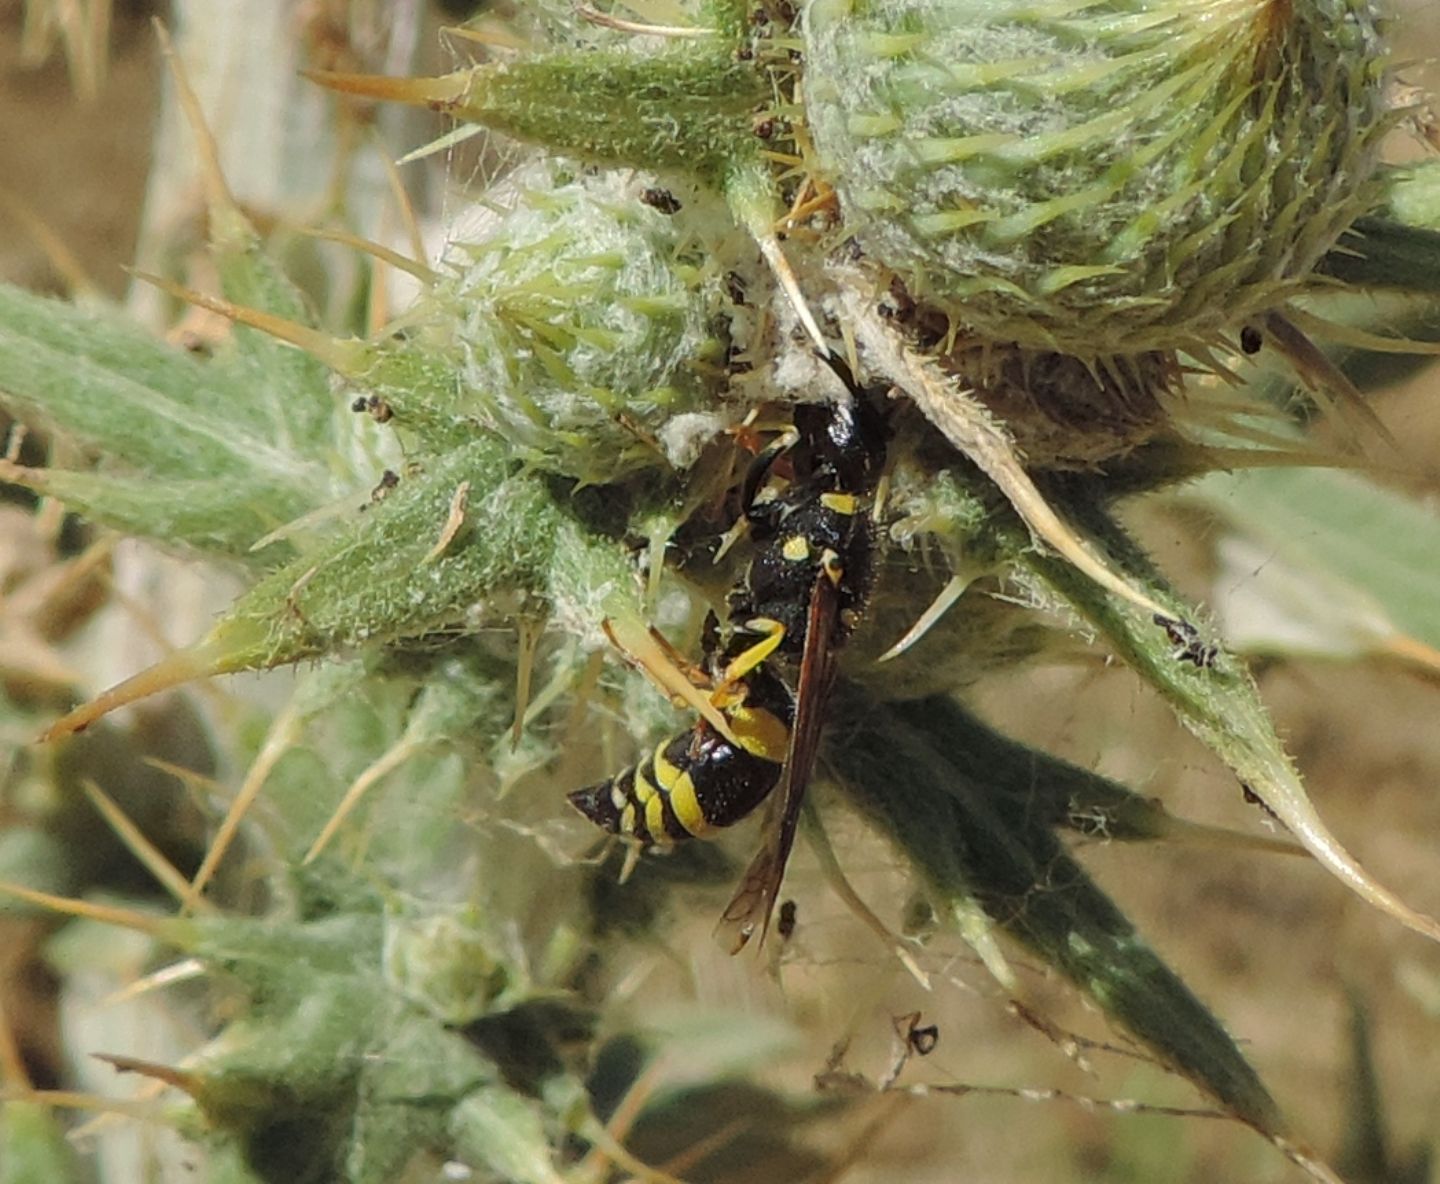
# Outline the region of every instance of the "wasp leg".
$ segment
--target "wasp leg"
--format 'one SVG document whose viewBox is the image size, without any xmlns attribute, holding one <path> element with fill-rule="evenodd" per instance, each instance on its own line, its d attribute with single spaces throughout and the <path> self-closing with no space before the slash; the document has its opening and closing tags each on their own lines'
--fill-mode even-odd
<svg viewBox="0 0 1440 1184">
<path fill-rule="evenodd" d="M 766 617 L 746 622 L 746 627 L 762 634 L 761 639 L 741 652 L 727 664 L 722 677 L 722 685 L 728 685 L 738 682 L 765 662 L 781 645 L 786 634 L 784 624 Z"/>
<path fill-rule="evenodd" d="M 647 627 L 650 638 L 661 650 L 671 665 L 685 674 L 694 685 L 703 689 L 711 689 L 712 679 L 704 669 L 681 654 L 659 629 L 652 625 Z"/>
<path fill-rule="evenodd" d="M 604 631 L 612 643 L 626 658 L 674 701 L 691 708 L 731 743 L 739 743 L 728 719 L 714 701 L 692 682 L 685 670 L 677 666 L 670 656 L 673 651 L 667 642 L 662 646 L 647 628 L 623 619 L 610 618 L 603 622 Z"/>
</svg>

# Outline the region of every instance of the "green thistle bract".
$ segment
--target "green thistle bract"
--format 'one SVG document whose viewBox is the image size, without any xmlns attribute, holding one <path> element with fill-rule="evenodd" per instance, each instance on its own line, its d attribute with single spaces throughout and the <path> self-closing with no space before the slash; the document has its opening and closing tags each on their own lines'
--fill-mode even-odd
<svg viewBox="0 0 1440 1184">
<path fill-rule="evenodd" d="M 1205 341 L 1282 302 L 1302 284 L 1321 255 L 1364 208 L 1379 135 L 1384 131 L 1382 25 L 1370 0 L 815 0 L 805 9 L 805 102 L 820 167 L 839 192 L 845 222 L 871 256 L 983 338 L 1084 356 L 1178 348 Z"/>
<path fill-rule="evenodd" d="M 478 237 L 451 243 L 444 273 L 414 315 L 432 328 L 455 365 L 461 409 L 504 438 L 520 456 L 540 468 L 599 484 L 656 464 L 684 467 L 723 424 L 709 377 L 721 375 L 720 278 L 706 269 L 703 255 L 671 218 L 639 200 L 640 183 L 614 173 L 578 175 L 547 161 L 524 171 L 513 180 L 514 205 Z"/>
</svg>

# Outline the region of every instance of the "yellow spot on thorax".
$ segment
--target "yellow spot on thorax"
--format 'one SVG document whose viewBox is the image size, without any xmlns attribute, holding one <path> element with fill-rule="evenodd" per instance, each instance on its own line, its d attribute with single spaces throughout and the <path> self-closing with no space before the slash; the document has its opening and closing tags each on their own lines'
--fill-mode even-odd
<svg viewBox="0 0 1440 1184">
<path fill-rule="evenodd" d="M 838 492 L 821 493 L 820 503 L 826 508 L 836 513 L 849 516 L 856 514 L 859 510 L 859 500 L 856 495 Z"/>
<path fill-rule="evenodd" d="M 786 539 L 782 546 L 782 555 L 788 562 L 802 562 L 809 558 L 810 552 L 809 541 L 802 535 L 794 535 Z"/>
</svg>

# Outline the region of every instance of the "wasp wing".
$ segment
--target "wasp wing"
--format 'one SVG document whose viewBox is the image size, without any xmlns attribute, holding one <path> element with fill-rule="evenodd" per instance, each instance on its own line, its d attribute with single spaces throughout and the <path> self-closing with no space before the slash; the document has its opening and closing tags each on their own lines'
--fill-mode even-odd
<svg viewBox="0 0 1440 1184">
<path fill-rule="evenodd" d="M 740 952 L 759 928 L 763 943 L 796 834 L 804 794 L 816 762 L 829 698 L 838 671 L 839 595 L 835 583 L 822 573 L 812 588 L 807 614 L 807 625 L 796 693 L 796 704 L 781 781 L 765 819 L 762 843 L 716 927 L 716 937 L 732 954 Z"/>
</svg>

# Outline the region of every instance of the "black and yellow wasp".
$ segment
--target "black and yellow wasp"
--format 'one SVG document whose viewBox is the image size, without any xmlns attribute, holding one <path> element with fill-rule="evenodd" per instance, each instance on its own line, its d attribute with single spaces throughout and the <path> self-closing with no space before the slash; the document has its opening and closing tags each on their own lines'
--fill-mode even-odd
<svg viewBox="0 0 1440 1184">
<path fill-rule="evenodd" d="M 726 638 L 711 642 L 710 670 L 688 670 L 663 640 L 653 635 L 652 659 L 640 663 L 661 685 L 694 703 L 702 716 L 692 728 L 664 741 L 636 765 L 599 784 L 574 792 L 569 799 L 592 822 L 643 847 L 662 847 L 739 822 L 781 787 L 766 819 L 763 843 L 721 919 L 721 935 L 736 951 L 768 924 L 796 832 L 803 795 L 817 757 L 827 703 L 838 671 L 838 654 L 863 609 L 873 578 L 874 527 L 872 509 L 885 455 L 886 431 L 881 417 L 842 359 L 826 359 L 851 392 L 846 403 L 796 405 L 791 428 L 756 457 L 740 486 L 740 511 L 754 551 L 728 598 Z M 703 685 L 710 691 L 698 701 L 684 690 Z"/>
</svg>

